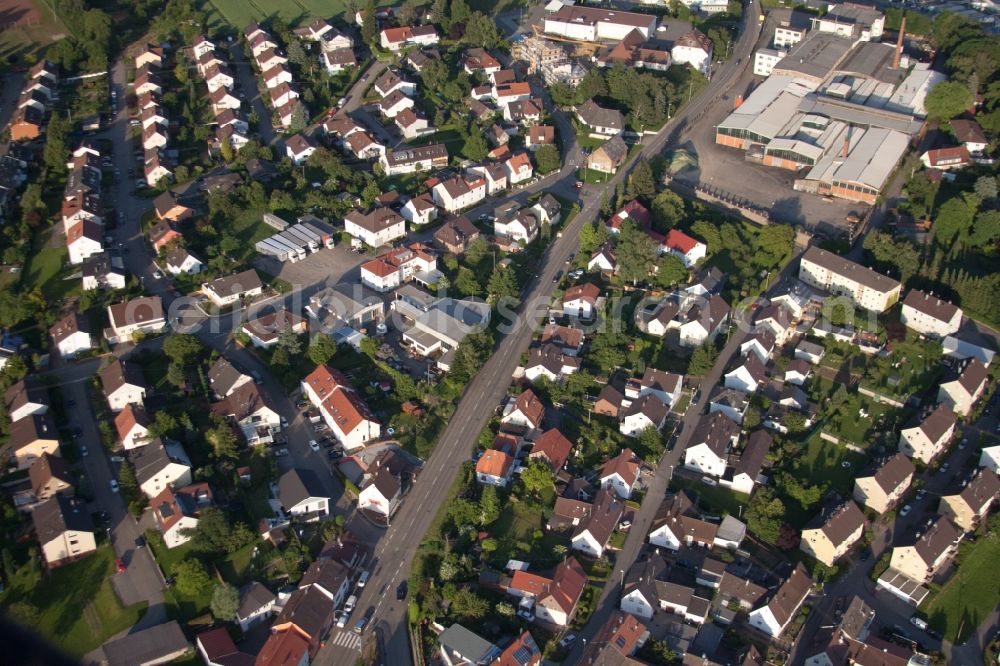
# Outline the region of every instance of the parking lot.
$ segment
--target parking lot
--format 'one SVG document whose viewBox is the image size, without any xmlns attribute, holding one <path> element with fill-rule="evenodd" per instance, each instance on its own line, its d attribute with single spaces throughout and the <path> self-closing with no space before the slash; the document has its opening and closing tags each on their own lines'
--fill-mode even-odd
<svg viewBox="0 0 1000 666">
<path fill-rule="evenodd" d="M 301 290 L 310 293 L 327 286 L 332 286 L 343 282 L 356 283 L 360 280 L 360 265 L 372 257 L 353 251 L 349 245 L 341 243 L 333 248 L 325 248 L 315 252 L 298 262 L 281 262 L 271 257 L 259 256 L 255 259 L 255 266 L 264 272 L 273 275 L 290 284 L 294 290 Z"/>
</svg>

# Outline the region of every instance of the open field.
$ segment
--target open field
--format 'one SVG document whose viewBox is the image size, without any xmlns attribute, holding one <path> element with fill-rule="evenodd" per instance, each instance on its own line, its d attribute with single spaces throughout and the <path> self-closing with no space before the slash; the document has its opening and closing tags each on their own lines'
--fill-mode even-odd
<svg viewBox="0 0 1000 666">
<path fill-rule="evenodd" d="M 105 544 L 94 553 L 77 562 L 58 568 L 37 583 L 28 576 L 21 577 L 25 566 L 11 582 L 3 598 L 3 609 L 9 613 L 12 605 L 37 609 L 37 618 L 30 627 L 72 654 L 82 655 L 98 646 L 112 636 L 133 626 L 145 611 L 145 603 L 123 609 L 113 590 L 110 579 L 114 572 L 114 552 Z"/>
<path fill-rule="evenodd" d="M 327 19 L 343 15 L 349 6 L 346 0 L 206 0 L 205 8 L 209 13 L 209 24 L 227 23 L 241 32 L 251 21 L 262 21 L 277 16 L 289 24 L 295 26 L 307 23 L 314 18 L 319 17 Z M 376 5 L 391 4 L 380 0 Z M 354 17 L 344 17 L 351 22 Z"/>
<path fill-rule="evenodd" d="M 44 0 L 0 0 L 0 61 L 9 62 L 12 55 L 17 59 L 21 59 L 28 55 L 36 54 L 42 49 L 66 35 L 66 28 L 55 16 Z"/>
</svg>

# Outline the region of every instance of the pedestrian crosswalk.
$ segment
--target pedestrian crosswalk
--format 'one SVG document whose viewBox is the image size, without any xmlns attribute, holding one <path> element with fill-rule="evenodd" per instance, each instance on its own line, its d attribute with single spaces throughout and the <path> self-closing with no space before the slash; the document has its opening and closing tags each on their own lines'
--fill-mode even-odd
<svg viewBox="0 0 1000 666">
<path fill-rule="evenodd" d="M 361 636 L 351 631 L 341 630 L 337 634 L 330 642 L 333 645 L 355 651 L 360 651 L 363 641 Z"/>
</svg>

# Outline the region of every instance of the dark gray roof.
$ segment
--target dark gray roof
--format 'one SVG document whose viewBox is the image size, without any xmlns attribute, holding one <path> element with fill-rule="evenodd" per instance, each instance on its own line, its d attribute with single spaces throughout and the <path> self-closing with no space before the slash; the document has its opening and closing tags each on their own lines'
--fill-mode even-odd
<svg viewBox="0 0 1000 666">
<path fill-rule="evenodd" d="M 40 543 L 44 544 L 61 535 L 68 530 L 87 532 L 94 532 L 94 527 L 90 513 L 83 504 L 58 493 L 50 499 L 37 505 L 32 512 L 32 519 L 37 537 Z"/>
<path fill-rule="evenodd" d="M 253 581 L 241 587 L 239 595 L 240 603 L 237 613 L 237 617 L 246 618 L 261 608 L 275 601 L 276 597 L 271 591 L 262 584 L 256 581 Z"/>
<path fill-rule="evenodd" d="M 243 374 L 226 358 L 220 356 L 208 371 L 208 379 L 213 391 L 218 395 L 225 396 L 233 387 Z"/>
<path fill-rule="evenodd" d="M 294 468 L 284 473 L 279 479 L 278 494 L 278 499 L 284 507 L 290 508 L 311 497 L 328 497 L 328 494 L 316 473 L 312 469 Z"/>
<path fill-rule="evenodd" d="M 605 127 L 620 130 L 624 129 L 624 117 L 618 110 L 599 107 L 593 100 L 588 100 L 576 108 L 576 114 L 583 122 L 592 127 Z"/>
<path fill-rule="evenodd" d="M 500 655 L 500 650 L 493 644 L 459 624 L 453 624 L 439 636 L 439 644 L 450 653 L 454 653 L 474 664 L 489 664 Z"/>
<path fill-rule="evenodd" d="M 189 644 L 177 622 L 172 621 L 148 628 L 105 643 L 103 650 L 110 666 L 133 666 L 137 664 L 158 663 L 188 650 Z"/>
</svg>

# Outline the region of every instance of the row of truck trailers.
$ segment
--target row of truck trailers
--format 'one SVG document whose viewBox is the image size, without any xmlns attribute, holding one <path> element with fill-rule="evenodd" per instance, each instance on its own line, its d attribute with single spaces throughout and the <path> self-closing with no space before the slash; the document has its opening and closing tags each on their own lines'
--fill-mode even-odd
<svg viewBox="0 0 1000 666">
<path fill-rule="evenodd" d="M 293 263 L 305 258 L 309 253 L 315 252 L 323 247 L 332 248 L 335 242 L 333 231 L 329 229 L 316 218 L 305 222 L 301 217 L 297 224 L 290 225 L 274 215 L 275 221 L 264 220 L 269 224 L 277 228 L 284 227 L 278 233 L 257 242 L 254 246 L 258 253 L 273 257 L 281 262 L 287 261 Z M 283 224 L 274 224 L 278 222 Z"/>
</svg>

